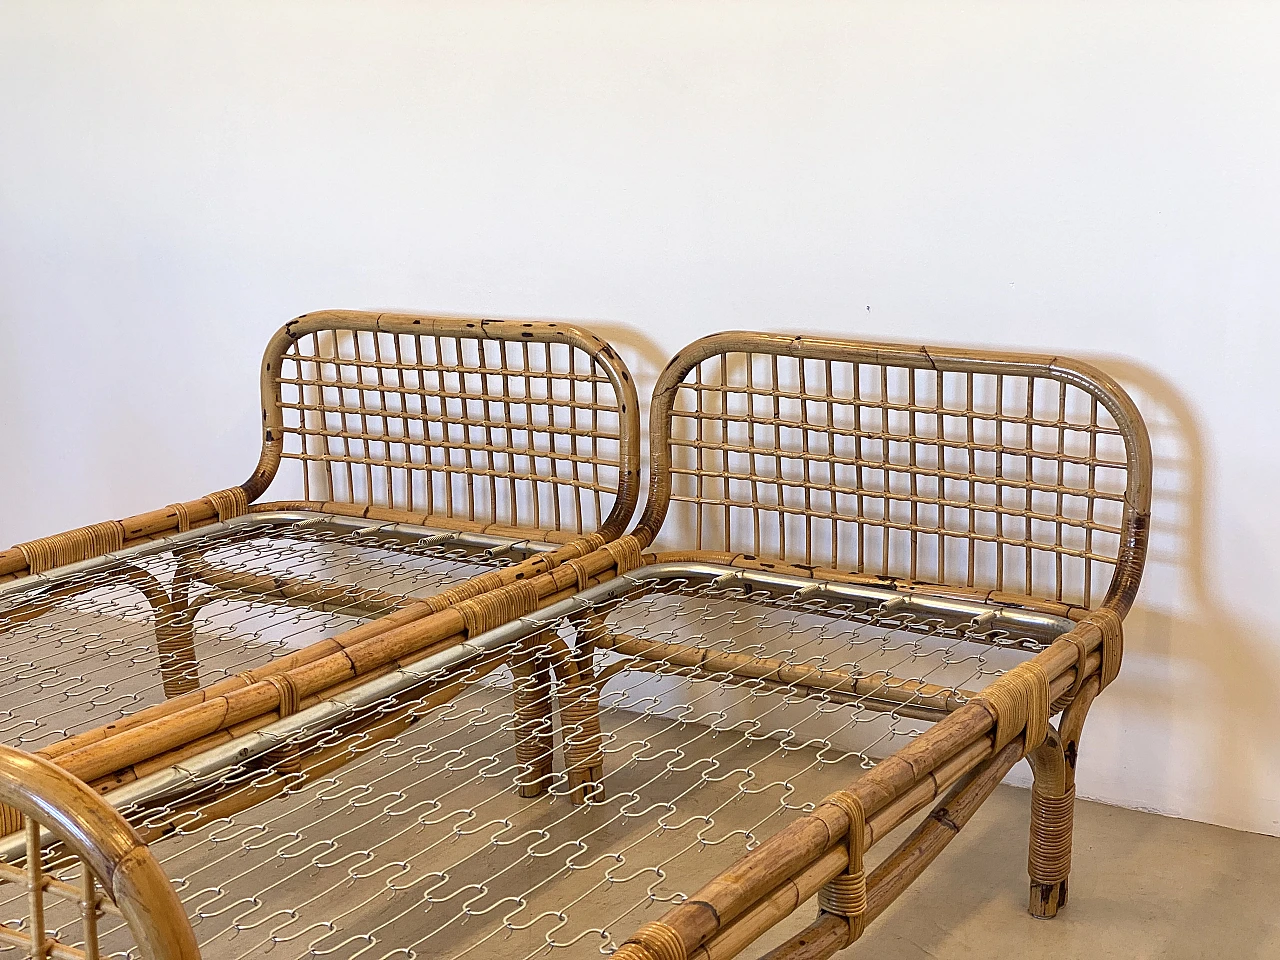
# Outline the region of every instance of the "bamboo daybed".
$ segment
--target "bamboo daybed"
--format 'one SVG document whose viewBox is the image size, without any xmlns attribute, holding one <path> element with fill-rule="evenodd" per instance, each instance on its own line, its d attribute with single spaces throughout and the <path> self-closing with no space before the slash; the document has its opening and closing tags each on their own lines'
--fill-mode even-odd
<svg viewBox="0 0 1280 960">
<path fill-rule="evenodd" d="M 639 497 L 639 430 L 635 388 L 625 364 L 607 343 L 571 325 L 330 311 L 303 316 L 281 327 L 265 349 L 261 378 L 263 443 L 257 467 L 242 485 L 120 521 L 101 523 L 0 551 L 0 654 L 18 679 L 0 694 L 0 742 L 30 750 L 183 695 L 202 699 L 242 682 L 237 676 L 292 654 L 311 641 L 363 625 L 356 638 L 423 615 L 591 550 L 626 531 Z M 277 478 L 301 499 L 260 501 Z"/>
<path fill-rule="evenodd" d="M 25 831 L 0 842 L 0 877 L 13 881 L 8 942 L 68 958 L 135 949 L 152 956 L 492 957 L 615 955 L 620 960 L 726 960 L 753 945 L 773 960 L 826 957 L 849 944 L 938 854 L 1023 755 L 1035 771 L 1029 863 L 1032 914 L 1050 917 L 1066 902 L 1078 737 L 1091 701 L 1119 672 L 1122 618 L 1133 602 L 1144 566 L 1151 463 L 1144 424 L 1125 392 L 1093 367 L 1058 358 L 751 334 L 719 334 L 686 347 L 661 375 L 651 408 L 651 494 L 632 534 L 376 635 L 381 639 L 280 668 L 211 702 L 168 701 L 151 708 L 148 722 L 118 721 L 45 746 L 40 756 L 10 748 L 0 751 L 0 801 L 25 816 Z M 894 851 L 873 864 L 870 849 L 908 820 L 915 825 Z M 789 915 L 816 894 L 818 919 L 804 929 Z M 50 931 L 47 945 L 30 947 L 32 926 Z M 356 682 L 342 660 L 369 670 Z"/>
</svg>

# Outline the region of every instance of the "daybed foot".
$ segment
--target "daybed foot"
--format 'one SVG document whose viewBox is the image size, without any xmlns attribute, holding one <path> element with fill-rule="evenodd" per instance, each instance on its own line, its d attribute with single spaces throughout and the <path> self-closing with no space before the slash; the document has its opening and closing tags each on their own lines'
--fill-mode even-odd
<svg viewBox="0 0 1280 960">
<path fill-rule="evenodd" d="M 1068 880 L 1065 879 L 1057 883 L 1049 884 L 1039 884 L 1033 881 L 1030 885 L 1030 900 L 1029 911 L 1034 918 L 1041 919 L 1051 919 L 1055 917 L 1059 909 L 1066 905 L 1068 896 Z"/>
<path fill-rule="evenodd" d="M 1032 917 L 1051 920 L 1068 901 L 1068 879 L 1071 867 L 1076 769 L 1080 737 L 1087 713 L 1100 687 L 1097 676 L 1086 682 L 1064 710 L 1057 731 L 1052 729 L 1046 742 L 1028 756 L 1035 778 L 1033 786 L 1028 866 L 1030 881 L 1029 911 Z"/>
<path fill-rule="evenodd" d="M 570 798 L 573 804 L 581 805 L 591 801 L 601 801 L 605 799 L 604 776 L 603 764 L 598 764 L 581 770 L 570 770 L 569 775 Z"/>
<path fill-rule="evenodd" d="M 1028 864 L 1031 879 L 1029 911 L 1035 918 L 1050 919 L 1067 903 L 1068 876 L 1070 872 L 1075 792 L 1073 783 L 1059 795 L 1051 795 L 1037 783 L 1032 790 L 1032 818 Z"/>
</svg>

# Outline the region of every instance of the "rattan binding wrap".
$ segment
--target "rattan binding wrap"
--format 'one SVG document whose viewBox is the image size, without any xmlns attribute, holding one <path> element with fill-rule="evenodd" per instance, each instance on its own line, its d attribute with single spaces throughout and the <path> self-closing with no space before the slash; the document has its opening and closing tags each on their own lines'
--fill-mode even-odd
<svg viewBox="0 0 1280 960">
<path fill-rule="evenodd" d="M 1025 748 L 1027 752 L 1042 744 L 1048 735 L 1051 702 L 1049 680 L 1042 666 L 1032 659 L 1018 665 L 985 688 L 975 700 L 984 704 L 992 711 L 996 721 L 994 740 L 996 750 L 1002 749 L 1016 737 L 1025 734 Z"/>
<path fill-rule="evenodd" d="M 867 900 L 867 888 L 863 862 L 863 849 L 865 841 L 866 817 L 860 797 L 846 791 L 838 791 L 825 799 L 822 803 L 834 805 L 843 810 L 848 821 L 846 841 L 848 861 L 845 871 L 827 883 L 819 894 L 819 906 L 824 911 L 844 917 L 848 920 L 850 929 L 849 942 L 859 938 L 865 927 Z"/>
<path fill-rule="evenodd" d="M 121 549 L 124 543 L 124 527 L 119 521 L 108 521 L 16 545 L 21 552 L 31 573 L 42 573 L 56 567 L 98 556 Z"/>
<path fill-rule="evenodd" d="M 1072 785 L 1060 796 L 1049 795 L 1039 784 L 1032 787 L 1031 804 L 1032 826 L 1028 859 L 1028 872 L 1033 882 L 1043 884 L 1055 884 L 1066 880 L 1070 872 L 1071 862 L 1075 789 Z"/>
</svg>

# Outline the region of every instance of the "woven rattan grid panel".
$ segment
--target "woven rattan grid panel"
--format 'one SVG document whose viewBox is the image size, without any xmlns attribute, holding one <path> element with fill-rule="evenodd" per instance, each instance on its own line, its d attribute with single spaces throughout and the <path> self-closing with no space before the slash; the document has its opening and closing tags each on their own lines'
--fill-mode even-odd
<svg viewBox="0 0 1280 960">
<path fill-rule="evenodd" d="M 1112 585 L 1117 562 L 1143 543 L 1150 491 L 1143 487 L 1150 455 L 1145 430 L 1127 395 L 1105 375 L 1085 365 L 1045 358 L 754 334 L 720 334 L 692 345 L 671 363 L 658 387 L 653 412 L 654 490 L 643 523 L 656 532 L 670 501 L 675 516 L 666 525 L 701 550 L 741 552 L 793 562 L 1097 606 Z"/>
<path fill-rule="evenodd" d="M 361 503 L 482 523 L 577 532 L 620 533 L 636 504 L 638 435 L 635 390 L 624 363 L 606 343 L 564 324 L 442 319 L 363 314 L 332 313 L 307 316 L 285 327 L 264 362 L 264 404 L 268 443 L 283 459 L 301 461 L 304 498 L 310 500 Z"/>
</svg>

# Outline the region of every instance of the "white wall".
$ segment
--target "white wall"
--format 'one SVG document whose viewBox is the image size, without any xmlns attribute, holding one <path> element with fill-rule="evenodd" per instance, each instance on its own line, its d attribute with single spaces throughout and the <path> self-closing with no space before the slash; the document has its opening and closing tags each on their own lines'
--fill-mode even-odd
<svg viewBox="0 0 1280 960">
<path fill-rule="evenodd" d="M 7 3 L 0 10 L 0 540 L 6 543 L 192 496 L 241 480 L 257 457 L 257 358 L 270 332 L 290 316 L 321 307 L 378 307 L 582 320 L 615 339 L 644 377 L 688 339 L 721 328 L 782 329 L 1066 351 L 1099 362 L 1138 394 L 1159 450 L 1155 558 L 1129 629 L 1125 671 L 1088 726 L 1080 777 L 1087 796 L 1280 835 L 1280 627 L 1270 609 L 1280 583 L 1275 364 L 1280 208 L 1280 6 L 1238 3 L 468 3 Z"/>
</svg>

